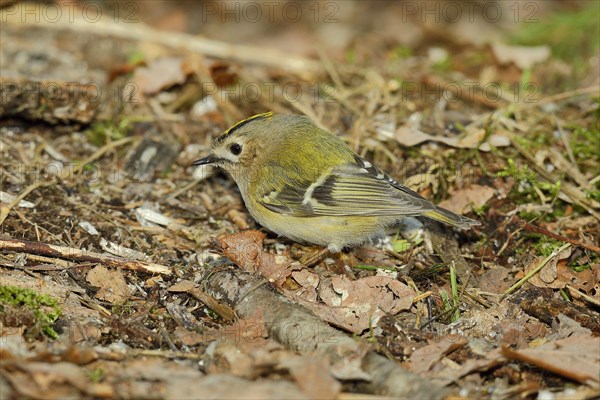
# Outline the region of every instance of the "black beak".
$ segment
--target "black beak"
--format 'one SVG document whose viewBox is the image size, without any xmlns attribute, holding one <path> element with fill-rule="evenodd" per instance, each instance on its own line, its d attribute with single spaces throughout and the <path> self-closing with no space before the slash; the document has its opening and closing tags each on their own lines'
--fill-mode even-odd
<svg viewBox="0 0 600 400">
<path fill-rule="evenodd" d="M 216 163 L 220 161 L 220 158 L 212 154 L 204 158 L 197 160 L 192 163 L 193 166 L 197 166 L 211 164 Z"/>
</svg>

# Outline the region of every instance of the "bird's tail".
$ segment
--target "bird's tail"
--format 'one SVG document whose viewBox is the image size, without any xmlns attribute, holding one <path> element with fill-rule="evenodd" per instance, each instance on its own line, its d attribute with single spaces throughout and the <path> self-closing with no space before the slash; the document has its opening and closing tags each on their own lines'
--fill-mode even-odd
<svg viewBox="0 0 600 400">
<path fill-rule="evenodd" d="M 423 213 L 422 215 L 431 219 L 439 221 L 449 225 L 464 229 L 468 229 L 472 226 L 476 225 L 480 225 L 480 222 L 454 213 L 448 210 L 438 207 L 437 206 L 434 210 Z"/>
</svg>

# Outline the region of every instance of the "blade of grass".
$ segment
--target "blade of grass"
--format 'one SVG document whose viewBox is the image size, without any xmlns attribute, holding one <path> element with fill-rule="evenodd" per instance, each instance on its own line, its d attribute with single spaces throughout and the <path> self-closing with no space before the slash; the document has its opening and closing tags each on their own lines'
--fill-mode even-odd
<svg viewBox="0 0 600 400">
<path fill-rule="evenodd" d="M 454 314 L 451 321 L 456 322 L 460 317 L 460 311 L 458 307 L 459 301 L 459 296 L 458 289 L 456 272 L 455 267 L 453 262 L 450 266 L 450 275 L 452 295 L 453 302 Z"/>
<path fill-rule="evenodd" d="M 515 290 L 520 287 L 532 277 L 544 268 L 545 265 L 564 250 L 571 246 L 571 243 L 567 243 L 562 246 L 553 252 L 548 256 L 534 269 L 512 286 L 505 291 L 503 297 L 511 293 Z"/>
</svg>

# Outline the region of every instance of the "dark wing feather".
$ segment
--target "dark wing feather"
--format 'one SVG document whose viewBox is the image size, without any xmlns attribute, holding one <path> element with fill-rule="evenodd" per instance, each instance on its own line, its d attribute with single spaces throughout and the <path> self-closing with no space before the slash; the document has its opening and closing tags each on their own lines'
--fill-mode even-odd
<svg viewBox="0 0 600 400">
<path fill-rule="evenodd" d="M 299 217 L 332 216 L 356 216 L 360 215 L 379 216 L 397 216 L 418 215 L 436 209 L 434 205 L 417 193 L 399 183 L 366 160 L 356 156 L 354 162 L 344 164 L 324 173 L 322 177 L 315 183 L 298 186 L 285 186 L 280 192 L 271 192 L 263 197 L 263 205 L 271 211 L 289 214 Z"/>
</svg>

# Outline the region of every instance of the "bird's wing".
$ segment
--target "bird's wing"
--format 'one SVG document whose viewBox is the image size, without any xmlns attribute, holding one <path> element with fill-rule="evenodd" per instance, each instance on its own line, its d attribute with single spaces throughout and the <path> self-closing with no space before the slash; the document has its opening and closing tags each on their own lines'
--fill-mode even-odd
<svg viewBox="0 0 600 400">
<path fill-rule="evenodd" d="M 280 191 L 270 191 L 264 194 L 261 200 L 262 205 L 271 211 L 301 217 L 330 216 L 356 216 L 360 215 L 379 216 L 397 216 L 418 215 L 436 208 L 435 206 L 419 194 L 404 186 L 361 157 L 355 156 L 354 161 L 336 167 L 325 172 L 317 181 L 300 185 L 285 185 Z"/>
</svg>

